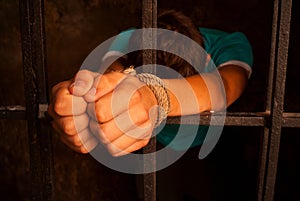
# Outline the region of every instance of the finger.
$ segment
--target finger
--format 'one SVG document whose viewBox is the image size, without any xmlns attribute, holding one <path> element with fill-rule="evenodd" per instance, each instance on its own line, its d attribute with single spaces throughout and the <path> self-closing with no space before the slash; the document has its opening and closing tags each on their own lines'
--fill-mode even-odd
<svg viewBox="0 0 300 201">
<path fill-rule="evenodd" d="M 141 132 L 139 135 L 145 136 L 143 140 L 142 140 L 139 138 L 132 137 L 128 135 L 123 135 L 118 138 L 111 143 L 107 144 L 107 148 L 111 154 L 115 156 L 119 155 L 123 155 L 126 154 L 127 151 L 134 150 L 134 151 L 141 148 L 147 144 L 146 142 L 148 142 L 151 137 L 151 130 L 147 129 L 149 130 L 145 130 L 145 133 L 141 134 Z"/>
<path fill-rule="evenodd" d="M 90 120 L 89 124 L 89 128 L 91 131 L 91 133 L 103 143 L 106 144 L 110 142 L 108 138 L 105 136 L 101 130 L 101 127 L 99 123 L 93 120 Z M 120 133 L 119 135 L 121 135 Z"/>
<path fill-rule="evenodd" d="M 69 88 L 70 93 L 76 96 L 82 96 L 86 94 L 92 87 L 94 82 L 94 78 L 98 75 L 98 73 L 87 70 L 80 70 L 76 75 L 72 83 Z"/>
<path fill-rule="evenodd" d="M 85 112 L 84 114 L 76 116 L 71 116 L 61 117 L 54 120 L 53 121 L 53 125 L 63 133 L 64 133 L 67 135 L 75 135 L 79 133 L 83 130 L 87 128 L 89 124 L 89 118 L 87 114 Z"/>
<path fill-rule="evenodd" d="M 87 153 L 92 150 L 98 145 L 99 141 L 90 133 L 89 129 L 85 129 L 85 130 L 81 132 L 74 136 L 60 135 L 60 140 L 70 148 L 75 151 L 81 153 Z"/>
<path fill-rule="evenodd" d="M 133 137 L 138 138 L 143 138 L 142 134 L 145 133 L 145 130 L 153 129 L 153 125 L 151 125 L 147 111 L 143 110 L 140 110 L 138 106 L 135 107 L 137 108 L 131 108 L 131 111 L 127 111 L 118 116 L 114 119 L 105 123 L 101 124 L 100 125 L 97 121 L 91 120 L 90 123 L 90 128 L 93 133 L 94 134 L 99 137 L 99 138 L 102 142 L 106 144 L 111 142 L 123 135 L 125 133 Z M 148 127 L 144 127 L 140 126 L 146 122 L 148 122 Z"/>
<path fill-rule="evenodd" d="M 99 122 L 104 123 L 111 120 L 112 119 L 130 108 L 136 104 L 139 104 L 141 100 L 141 95 L 139 91 L 138 90 L 137 86 L 129 83 L 125 83 L 119 86 L 118 86 L 116 90 L 103 96 L 100 98 L 94 103 L 90 103 L 88 106 L 87 110 L 89 115 L 93 118 Z"/>
<path fill-rule="evenodd" d="M 79 153 L 85 154 L 90 152 L 91 151 L 98 145 L 98 141 L 97 141 L 94 139 L 92 139 L 85 143 L 84 145 L 80 146 L 75 146 L 71 144 L 63 138 L 59 139 L 67 146 L 71 149 Z"/>
<path fill-rule="evenodd" d="M 126 149 L 114 154 L 114 156 L 121 156 L 131 153 L 140 149 L 146 146 L 147 146 L 148 142 L 149 144 L 150 139 L 149 137 L 149 139 L 141 140 L 137 141 L 133 144 L 127 148 Z"/>
<path fill-rule="evenodd" d="M 138 93 L 134 93 L 131 97 L 125 97 L 131 95 L 129 94 L 124 90 L 119 92 L 118 95 L 114 95 L 114 93 L 111 93 L 107 94 L 94 103 L 89 103 L 87 107 L 87 111 L 88 115 L 99 122 L 103 123 L 109 121 L 120 114 L 127 110 L 131 107 L 138 103 L 140 99 L 140 95 Z"/>
<path fill-rule="evenodd" d="M 55 95 L 59 89 L 60 90 L 62 88 L 67 88 L 71 85 L 72 81 L 70 80 L 66 81 L 64 81 L 59 83 L 52 87 L 51 92 L 52 95 Z"/>
<path fill-rule="evenodd" d="M 55 98 L 54 96 L 53 106 L 55 113 L 61 116 L 79 115 L 85 112 L 86 111 L 87 103 L 83 98 L 83 97 L 74 96 L 69 92 L 68 88 L 60 88 L 57 92 Z"/>
<path fill-rule="evenodd" d="M 53 104 L 51 102 L 48 106 L 47 110 L 48 116 L 49 114 L 52 119 L 57 119 L 61 117 L 62 116 L 57 115 L 54 110 Z"/>
<path fill-rule="evenodd" d="M 95 138 L 96 139 L 94 135 L 93 135 L 89 129 L 90 128 L 87 128 L 83 130 L 75 135 L 69 136 L 71 135 L 64 134 L 61 136 L 65 139 L 71 144 L 77 147 L 83 146 L 86 143 L 93 138 Z"/>
<path fill-rule="evenodd" d="M 93 86 L 90 90 L 84 97 L 87 102 L 93 102 L 97 100 L 104 95 L 114 90 L 118 84 L 122 82 L 122 80 L 128 76 L 128 75 L 122 73 L 116 72 L 109 72 L 111 73 L 102 74 L 98 74 L 95 79 L 94 82 Z"/>
</svg>

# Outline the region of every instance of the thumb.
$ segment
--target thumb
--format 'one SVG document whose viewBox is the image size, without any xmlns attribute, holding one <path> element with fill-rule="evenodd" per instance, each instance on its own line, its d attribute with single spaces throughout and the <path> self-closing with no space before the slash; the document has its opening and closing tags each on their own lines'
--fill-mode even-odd
<svg viewBox="0 0 300 201">
<path fill-rule="evenodd" d="M 89 92 L 85 94 L 84 99 L 88 102 L 93 102 L 97 100 L 101 97 L 111 92 L 127 77 L 128 77 L 128 75 L 123 73 L 117 72 L 109 72 L 111 73 L 103 74 L 99 74 L 95 77 L 93 86 Z"/>
<path fill-rule="evenodd" d="M 94 78 L 99 74 L 94 72 L 86 70 L 80 70 L 76 75 L 73 80 L 69 88 L 69 90 L 72 95 L 79 96 L 84 96 L 92 87 L 94 83 Z"/>
</svg>

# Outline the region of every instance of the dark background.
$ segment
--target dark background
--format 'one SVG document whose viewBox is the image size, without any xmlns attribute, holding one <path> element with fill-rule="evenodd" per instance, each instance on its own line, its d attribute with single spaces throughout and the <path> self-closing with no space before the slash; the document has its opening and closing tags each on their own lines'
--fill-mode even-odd
<svg viewBox="0 0 300 201">
<path fill-rule="evenodd" d="M 168 168 L 158 172 L 158 200 L 165 201 L 181 200 L 182 196 L 189 200 L 215 201 L 228 200 L 255 200 L 257 181 L 257 172 L 260 139 L 264 128 L 235 127 L 226 127 L 222 136 L 215 150 L 205 159 L 200 161 L 196 158 L 200 148 L 195 148 L 187 152 L 185 156 Z M 58 82 L 71 78 L 76 72 L 84 59 L 97 45 L 127 28 L 137 25 L 141 19 L 141 1 L 129 0 L 45 0 L 45 20 L 46 26 L 48 79 L 50 87 Z M 253 46 L 254 54 L 253 73 L 246 91 L 240 99 L 227 110 L 231 111 L 252 112 L 264 111 L 267 85 L 267 79 L 270 55 L 273 1 L 269 0 L 262 1 L 258 0 L 241 1 L 237 0 L 210 0 L 203 1 L 181 0 L 161 0 L 157 3 L 159 8 L 171 8 L 179 10 L 192 17 L 198 26 L 220 29 L 227 31 L 241 31 L 245 33 Z M 138 194 L 135 176 L 116 172 L 104 167 L 88 155 L 77 154 L 70 150 L 61 143 L 53 131 L 54 163 L 55 167 L 54 184 L 55 201 L 75 200 L 130 201 L 138 200 Z M 30 191 L 29 186 L 29 158 L 26 122 L 17 120 L 0 120 L 0 200 L 11 201 L 29 200 Z M 17 0 L 0 0 L 0 83 L 1 87 L 0 106 L 17 105 L 25 106 L 22 70 L 22 59 L 20 33 L 19 9 Z M 300 199 L 299 190 L 300 170 L 300 144 L 299 129 L 285 128 L 282 133 L 275 200 L 291 201 Z M 300 55 L 299 26 L 299 1 L 294 1 L 293 6 L 286 92 L 285 101 L 285 111 L 290 112 L 300 112 L 299 103 L 300 99 L 298 78 L 300 74 L 297 59 Z"/>
</svg>

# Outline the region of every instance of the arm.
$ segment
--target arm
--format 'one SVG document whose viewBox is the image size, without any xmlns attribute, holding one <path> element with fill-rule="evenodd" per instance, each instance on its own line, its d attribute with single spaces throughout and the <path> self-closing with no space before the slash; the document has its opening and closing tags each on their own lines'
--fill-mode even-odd
<svg viewBox="0 0 300 201">
<path fill-rule="evenodd" d="M 151 117 L 154 114 L 152 108 L 158 104 L 151 90 L 132 77 L 129 79 L 125 79 L 127 76 L 121 73 L 114 72 L 96 76 L 92 73 L 85 72 L 76 74 L 87 83 L 84 90 L 75 90 L 70 87 L 73 81 L 63 82 L 54 87 L 53 94 L 53 98 L 48 110 L 50 114 L 54 119 L 52 123 L 53 127 L 58 131 L 63 142 L 73 149 L 79 152 L 84 153 L 94 148 L 97 144 L 99 140 L 106 145 L 109 151 L 115 156 L 125 154 L 139 149 L 147 145 L 153 129 L 155 118 Z M 170 79 L 164 81 L 169 89 L 171 108 L 170 116 L 193 114 L 211 110 L 211 95 L 208 89 L 215 91 L 213 94 L 215 103 L 221 102 L 220 106 L 225 103 L 222 93 L 222 85 L 224 85 L 226 96 L 227 106 L 234 102 L 241 94 L 245 87 L 248 79 L 246 70 L 237 66 L 223 66 L 219 71 L 222 79 L 219 86 L 220 80 L 217 79 L 214 73 L 207 73 L 193 76 L 182 79 Z M 81 103 L 75 108 L 84 109 L 77 112 L 68 107 L 64 107 L 63 105 L 71 106 L 75 98 Z M 86 109 L 86 103 L 81 96 L 84 96 L 89 105 L 87 109 L 89 116 L 87 120 L 84 112 Z M 187 88 L 197 97 L 193 100 L 187 96 Z M 92 82 L 95 84 L 91 94 L 87 92 L 91 87 Z M 93 80 L 99 76 L 98 82 Z M 113 96 L 119 98 L 113 100 Z M 84 120 L 76 120 L 81 118 L 86 119 Z M 132 93 L 127 92 L 132 89 Z M 83 128 L 78 130 L 78 126 Z M 205 86 L 208 82 L 209 87 Z M 70 94 L 69 90 L 74 94 Z"/>
<path fill-rule="evenodd" d="M 189 77 L 185 79 L 174 79 L 164 80 L 169 91 L 170 97 L 171 106 L 171 110 L 168 116 L 176 116 L 194 114 L 200 113 L 205 111 L 216 110 L 221 110 L 230 105 L 237 99 L 238 99 L 244 90 L 247 84 L 248 78 L 247 71 L 239 66 L 233 65 L 224 66 L 218 70 L 220 77 L 215 74 L 218 72 L 208 73 L 204 73 L 200 75 L 196 75 Z M 193 105 L 195 106 L 196 103 L 198 107 L 190 107 Z"/>
</svg>

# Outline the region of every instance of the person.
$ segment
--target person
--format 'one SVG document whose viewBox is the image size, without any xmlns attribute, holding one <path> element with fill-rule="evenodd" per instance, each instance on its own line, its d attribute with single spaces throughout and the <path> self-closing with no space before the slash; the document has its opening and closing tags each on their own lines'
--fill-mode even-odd
<svg viewBox="0 0 300 201">
<path fill-rule="evenodd" d="M 48 113 L 53 119 L 52 126 L 60 135 L 61 140 L 72 149 L 81 153 L 87 153 L 95 148 L 100 143 L 104 144 L 113 156 L 118 156 L 130 153 L 140 149 L 148 144 L 154 129 L 166 117 L 179 116 L 197 114 L 207 111 L 222 111 L 240 97 L 246 86 L 251 73 L 251 67 L 253 63 L 253 59 L 251 46 L 245 35 L 239 32 L 231 33 L 205 28 L 197 28 L 191 20 L 180 12 L 172 10 L 168 10 L 161 13 L 158 17 L 158 28 L 170 30 L 173 34 L 180 33 L 190 38 L 205 49 L 207 53 L 206 57 L 196 57 L 195 48 L 185 47 L 168 36 L 158 36 L 158 41 L 165 49 L 175 48 L 186 55 L 192 62 L 186 62 L 182 57 L 162 51 L 157 51 L 157 63 L 163 66 L 167 66 L 179 73 L 181 77 L 164 77 L 163 73 L 155 78 L 160 77 L 157 82 L 163 95 L 167 100 L 167 104 L 160 99 L 156 89 L 146 84 L 137 76 L 131 76 L 124 72 L 129 65 L 138 66 L 142 65 L 142 51 L 137 51 L 124 56 L 123 52 L 133 44 L 140 43 L 132 40 L 136 29 L 131 29 L 123 32 L 118 35 L 107 52 L 102 59 L 104 63 L 109 60 L 109 69 L 104 73 L 95 72 L 88 70 L 80 70 L 72 79 L 59 83 L 52 88 L 52 97 L 48 109 Z M 176 134 L 179 125 L 166 125 L 157 136 L 157 140 L 164 145 L 169 145 Z M 196 146 L 202 143 L 205 136 L 206 128 L 202 127 L 198 132 L 191 146 Z M 189 136 L 186 132 L 186 136 L 182 136 L 177 144 L 173 144 L 172 148 L 179 150 L 186 148 L 185 143 Z M 195 69 L 192 65 L 193 61 L 197 64 Z M 213 62 L 217 68 L 211 68 Z"/>
</svg>

